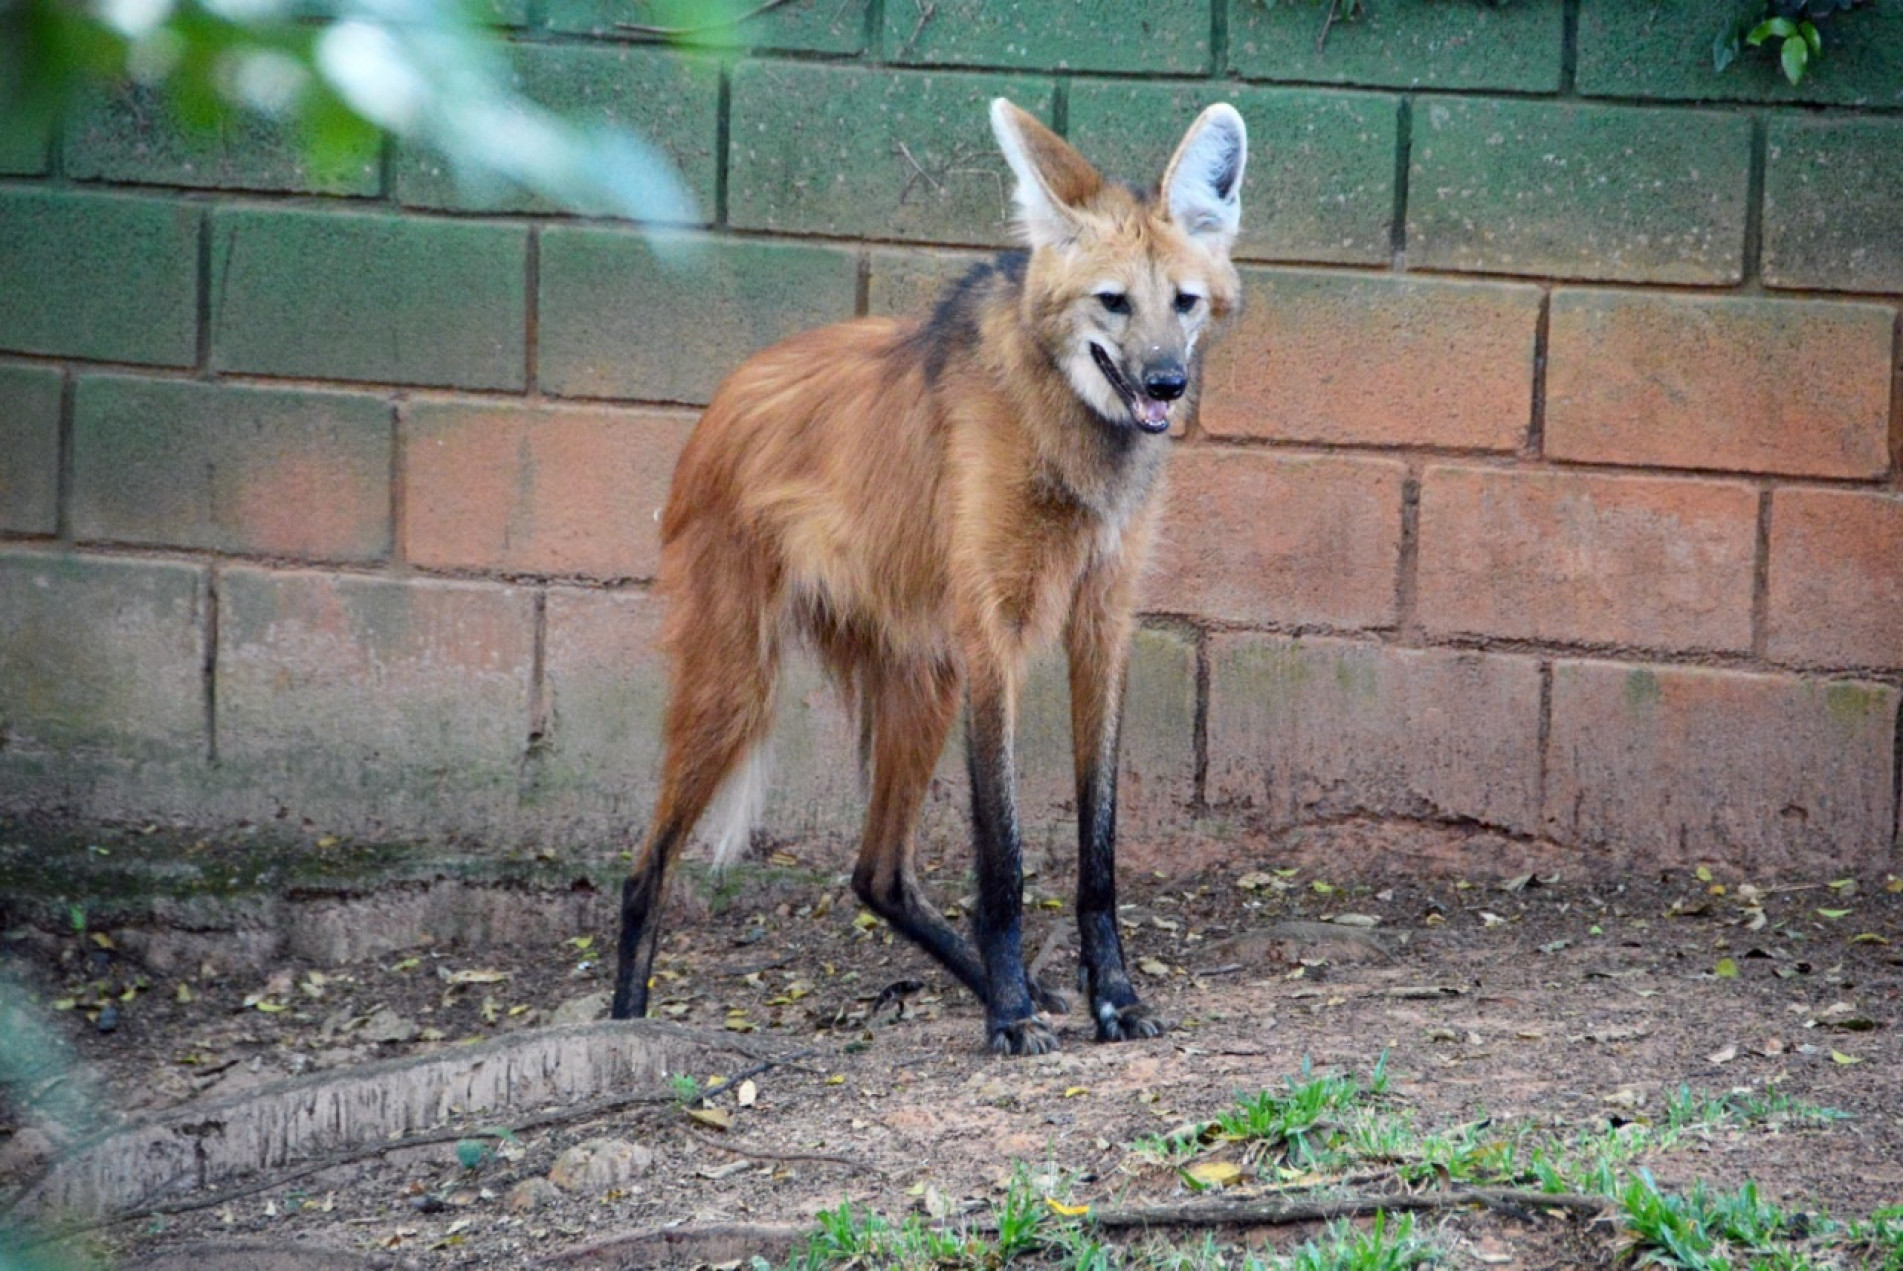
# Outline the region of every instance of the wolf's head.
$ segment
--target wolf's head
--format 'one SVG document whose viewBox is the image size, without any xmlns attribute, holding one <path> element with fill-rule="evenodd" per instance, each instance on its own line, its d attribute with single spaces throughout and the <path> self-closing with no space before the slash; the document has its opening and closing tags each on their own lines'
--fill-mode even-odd
<svg viewBox="0 0 1903 1271">
<path fill-rule="evenodd" d="M 1078 396 L 1106 421 L 1157 434 L 1169 429 L 1178 401 L 1194 400 L 1198 342 L 1236 308 L 1241 285 L 1228 255 L 1240 225 L 1240 191 L 1247 151 L 1246 125 L 1229 104 L 1211 105 L 1193 122 L 1171 159 L 1154 196 L 1106 180 L 1075 149 L 1024 111 L 1001 97 L 992 102 L 990 116 L 995 135 L 1015 176 L 1019 234 L 1032 250 L 1024 287 L 1025 319 Z"/>
</svg>

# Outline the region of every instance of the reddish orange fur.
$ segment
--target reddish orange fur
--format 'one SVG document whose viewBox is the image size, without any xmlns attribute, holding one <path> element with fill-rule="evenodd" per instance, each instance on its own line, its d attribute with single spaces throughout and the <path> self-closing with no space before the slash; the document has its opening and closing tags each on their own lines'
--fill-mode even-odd
<svg viewBox="0 0 1903 1271">
<path fill-rule="evenodd" d="M 1026 655 L 1062 635 L 1069 653 L 1078 776 L 1115 761 L 1115 729 L 1139 576 L 1152 535 L 1166 441 L 1117 430 L 1080 398 L 1052 351 L 1102 308 L 1091 290 L 1115 277 L 1138 314 L 1165 313 L 1185 277 L 1207 290 L 1209 326 L 1219 325 L 1238 303 L 1238 280 L 1226 257 L 1173 224 L 1166 204 L 1104 182 L 1067 144 L 1023 116 L 1021 133 L 1079 231 L 1072 244 L 1033 250 L 1020 289 L 1001 273 L 975 283 L 965 305 L 927 319 L 866 318 L 800 334 L 750 358 L 722 384 L 681 455 L 662 522 L 661 588 L 669 604 L 663 641 L 674 672 L 660 796 L 635 874 L 663 877 L 685 829 L 692 829 L 721 783 L 767 734 L 782 643 L 803 637 L 841 685 L 861 699 L 872 754 L 872 794 L 855 882 L 862 894 L 893 904 L 914 890 L 912 825 L 964 693 L 1003 709 L 1006 750 Z"/>
</svg>

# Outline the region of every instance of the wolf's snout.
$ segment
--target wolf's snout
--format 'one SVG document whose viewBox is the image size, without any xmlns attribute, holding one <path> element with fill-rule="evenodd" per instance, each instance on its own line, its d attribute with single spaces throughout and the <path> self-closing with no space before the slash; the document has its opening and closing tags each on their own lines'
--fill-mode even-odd
<svg viewBox="0 0 1903 1271">
<path fill-rule="evenodd" d="M 1187 374 L 1179 364 L 1145 370 L 1142 381 L 1145 393 L 1154 400 L 1172 401 L 1182 396 L 1187 386 Z"/>
</svg>

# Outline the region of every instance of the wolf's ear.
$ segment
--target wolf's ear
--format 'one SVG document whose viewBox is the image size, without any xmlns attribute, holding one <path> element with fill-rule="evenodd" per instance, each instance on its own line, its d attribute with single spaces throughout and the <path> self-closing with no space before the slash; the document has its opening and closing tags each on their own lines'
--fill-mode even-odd
<svg viewBox="0 0 1903 1271">
<path fill-rule="evenodd" d="M 1218 103 L 1205 109 L 1189 128 L 1164 173 L 1162 190 L 1170 218 L 1192 237 L 1202 239 L 1226 253 L 1239 232 L 1241 207 L 1239 195 L 1247 154 L 1247 135 L 1242 116 L 1228 103 Z"/>
<path fill-rule="evenodd" d="M 1001 150 L 1016 179 L 1014 194 L 1021 234 L 1031 247 L 1055 245 L 1075 239 L 1080 228 L 1074 211 L 1102 187 L 1102 176 L 1066 142 L 1032 116 L 1002 97 L 991 101 L 990 122 Z"/>
</svg>

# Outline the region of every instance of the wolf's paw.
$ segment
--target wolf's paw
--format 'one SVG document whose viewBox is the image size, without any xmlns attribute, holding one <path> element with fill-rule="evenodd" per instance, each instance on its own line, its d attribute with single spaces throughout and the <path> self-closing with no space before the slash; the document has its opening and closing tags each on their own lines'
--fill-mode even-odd
<svg viewBox="0 0 1903 1271">
<path fill-rule="evenodd" d="M 1065 993 L 1048 987 L 1038 979 L 1027 973 L 1026 978 L 1027 987 L 1033 1002 L 1039 1010 L 1056 1015 L 1069 1014 L 1071 998 Z"/>
<path fill-rule="evenodd" d="M 1005 1055 L 1035 1055 L 1056 1052 L 1059 1048 L 1059 1042 L 1055 1033 L 1045 1024 L 1034 1018 L 1029 1018 L 990 1028 L 989 1045 L 994 1052 Z"/>
<path fill-rule="evenodd" d="M 1108 1002 L 1099 1002 L 1096 1008 L 1097 1039 L 1102 1042 L 1112 1042 L 1161 1036 L 1171 1026 L 1164 1018 L 1144 1003 L 1135 1002 L 1119 1008 Z"/>
</svg>

